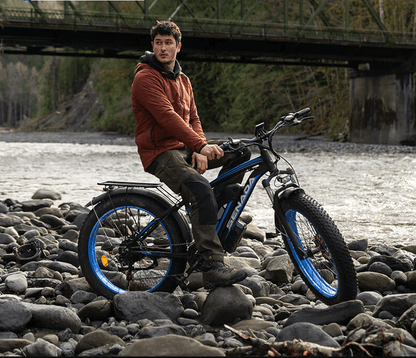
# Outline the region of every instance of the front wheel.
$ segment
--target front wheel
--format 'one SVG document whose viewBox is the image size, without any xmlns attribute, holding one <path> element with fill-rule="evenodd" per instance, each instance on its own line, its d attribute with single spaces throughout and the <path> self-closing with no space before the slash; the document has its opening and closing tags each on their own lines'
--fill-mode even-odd
<svg viewBox="0 0 416 358">
<path fill-rule="evenodd" d="M 172 292 L 178 285 L 176 278 L 184 272 L 186 264 L 186 244 L 182 237 L 178 224 L 171 215 L 163 220 L 154 220 L 162 217 L 165 207 L 152 198 L 142 195 L 130 194 L 125 195 L 110 196 L 96 205 L 87 216 L 80 231 L 78 249 L 81 269 L 91 287 L 98 293 L 110 299 L 116 294 L 129 290 L 134 291 L 159 291 Z M 139 233 L 152 227 L 146 235 L 137 240 Z"/>
<path fill-rule="evenodd" d="M 355 299 L 357 294 L 357 283 L 356 272 L 348 249 L 341 234 L 333 221 L 320 205 L 314 200 L 302 192 L 295 192 L 287 198 L 281 200 L 281 206 L 286 219 L 290 226 L 295 239 L 306 254 L 306 258 L 300 257 L 284 231 L 282 235 L 287 250 L 296 268 L 307 285 L 320 300 L 329 305 L 335 304 L 343 301 Z M 276 226 L 282 228 L 279 219 L 276 214 Z"/>
</svg>

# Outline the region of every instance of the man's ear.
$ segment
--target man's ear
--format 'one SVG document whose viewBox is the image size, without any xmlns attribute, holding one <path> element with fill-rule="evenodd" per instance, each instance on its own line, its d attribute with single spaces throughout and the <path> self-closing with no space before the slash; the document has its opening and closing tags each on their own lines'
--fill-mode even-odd
<svg viewBox="0 0 416 358">
<path fill-rule="evenodd" d="M 178 44 L 176 52 L 179 53 L 181 48 L 182 44 L 180 41 L 179 44 Z"/>
<path fill-rule="evenodd" d="M 154 47 L 154 42 L 153 41 L 151 42 L 152 48 L 153 50 Z"/>
</svg>

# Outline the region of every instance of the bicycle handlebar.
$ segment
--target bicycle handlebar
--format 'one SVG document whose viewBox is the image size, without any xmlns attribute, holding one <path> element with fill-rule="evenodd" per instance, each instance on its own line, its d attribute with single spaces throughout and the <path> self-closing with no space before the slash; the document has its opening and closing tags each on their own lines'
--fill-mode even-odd
<svg viewBox="0 0 416 358">
<path fill-rule="evenodd" d="M 297 119 L 298 118 L 303 117 L 309 113 L 311 111 L 309 107 L 308 107 L 305 108 L 300 110 L 294 113 L 290 113 L 287 115 L 282 117 L 281 119 L 282 119 L 285 121 L 289 121 L 293 119 Z"/>
<path fill-rule="evenodd" d="M 266 140 L 270 141 L 269 142 L 269 149 L 275 154 L 274 150 L 272 147 L 271 139 L 278 129 L 287 126 L 297 125 L 301 123 L 305 120 L 314 119 L 314 116 L 307 116 L 311 110 L 308 106 L 296 112 L 287 114 L 287 115 L 281 117 L 279 122 L 269 131 L 266 131 L 264 127 L 264 122 L 256 125 L 255 133 L 255 137 L 251 139 L 234 139 L 229 136 L 228 141 L 220 145 L 220 148 L 225 151 L 229 151 L 234 152 L 239 150 L 241 146 L 248 145 L 256 145 L 260 147 L 266 147 L 261 143 Z"/>
</svg>

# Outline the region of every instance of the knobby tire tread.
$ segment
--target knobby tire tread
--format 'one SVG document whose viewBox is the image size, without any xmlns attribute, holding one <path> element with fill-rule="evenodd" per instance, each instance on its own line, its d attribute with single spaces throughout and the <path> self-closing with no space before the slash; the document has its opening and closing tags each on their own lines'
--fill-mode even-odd
<svg viewBox="0 0 416 358">
<path fill-rule="evenodd" d="M 120 195 L 102 201 L 95 206 L 89 213 L 86 218 L 80 231 L 78 247 L 79 247 L 79 259 L 82 272 L 92 289 L 96 292 L 110 299 L 114 297 L 115 293 L 102 284 L 93 271 L 89 263 L 88 250 L 88 245 L 90 238 L 90 234 L 98 220 L 97 216 L 100 218 L 108 212 L 117 207 L 124 206 L 133 206 L 143 208 L 152 213 L 155 217 L 159 217 L 166 209 L 163 205 L 152 199 L 138 195 Z M 173 277 L 183 273 L 186 266 L 186 259 L 174 258 L 171 266 L 167 274 L 168 275 L 162 284 L 152 291 L 173 292 L 178 285 L 177 280 Z M 169 215 L 163 223 L 169 234 L 170 238 L 176 252 L 186 252 L 186 246 L 178 225 L 173 217 Z"/>
<path fill-rule="evenodd" d="M 339 292 L 337 296 L 330 298 L 324 296 L 314 288 L 312 284 L 305 277 L 294 258 L 294 254 L 288 245 L 287 238 L 284 239 L 285 246 L 295 266 L 304 281 L 317 297 L 323 302 L 330 305 L 349 300 L 355 299 L 357 294 L 357 281 L 355 268 L 347 246 L 339 230 L 336 225 L 324 209 L 312 198 L 302 192 L 297 192 L 292 194 L 289 198 L 281 200 L 284 213 L 291 209 L 295 209 L 302 213 L 315 227 L 323 238 L 335 262 L 338 273 L 338 282 Z"/>
</svg>

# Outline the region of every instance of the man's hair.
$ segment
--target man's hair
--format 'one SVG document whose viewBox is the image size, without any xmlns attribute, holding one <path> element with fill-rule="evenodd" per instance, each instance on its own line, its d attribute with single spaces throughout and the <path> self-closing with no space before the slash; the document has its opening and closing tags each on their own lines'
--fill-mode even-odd
<svg viewBox="0 0 416 358">
<path fill-rule="evenodd" d="M 182 36 L 179 27 L 174 23 L 170 21 L 157 21 L 157 25 L 153 27 L 152 26 L 150 33 L 152 43 L 153 42 L 156 35 L 173 35 L 174 38 L 177 44 L 181 42 L 181 38 Z"/>
</svg>

